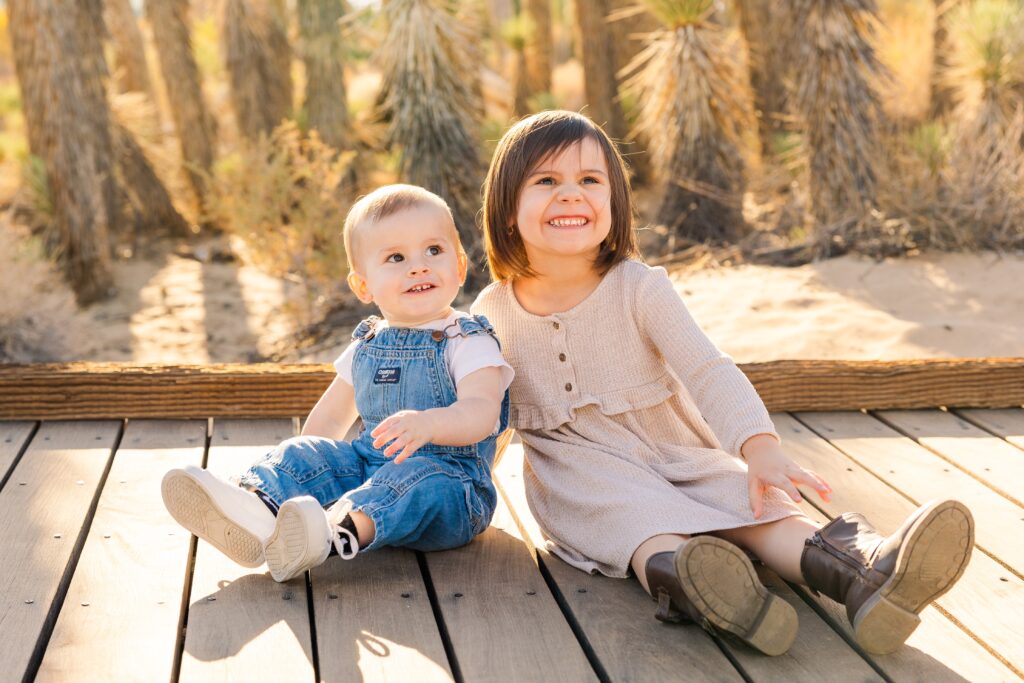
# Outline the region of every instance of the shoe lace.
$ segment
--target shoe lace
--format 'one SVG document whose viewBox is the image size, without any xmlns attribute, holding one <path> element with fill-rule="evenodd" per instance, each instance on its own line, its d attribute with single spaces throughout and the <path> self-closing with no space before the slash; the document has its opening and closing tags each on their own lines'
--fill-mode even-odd
<svg viewBox="0 0 1024 683">
<path fill-rule="evenodd" d="M 351 507 L 351 501 L 341 500 L 329 509 L 327 515 L 331 533 L 331 541 L 340 558 L 346 560 L 353 559 L 358 554 L 359 544 L 356 535 L 342 526 L 342 522 L 348 517 Z"/>
</svg>

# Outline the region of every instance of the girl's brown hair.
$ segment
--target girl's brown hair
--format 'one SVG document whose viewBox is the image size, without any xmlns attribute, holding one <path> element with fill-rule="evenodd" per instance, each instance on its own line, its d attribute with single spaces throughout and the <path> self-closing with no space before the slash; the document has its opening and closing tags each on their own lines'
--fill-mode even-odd
<svg viewBox="0 0 1024 683">
<path fill-rule="evenodd" d="M 522 240 L 517 231 L 513 229 L 522 187 L 530 172 L 542 161 L 587 138 L 594 140 L 601 147 L 609 171 L 611 222 L 610 233 L 602 243 L 594 265 L 602 275 L 616 264 L 637 254 L 632 198 L 625 162 L 614 144 L 600 127 L 582 115 L 568 111 L 547 111 L 532 115 L 516 123 L 500 140 L 491 163 L 484 187 L 483 223 L 488 264 L 493 279 L 503 281 L 520 276 L 531 277 L 536 274 L 531 270 Z"/>
</svg>

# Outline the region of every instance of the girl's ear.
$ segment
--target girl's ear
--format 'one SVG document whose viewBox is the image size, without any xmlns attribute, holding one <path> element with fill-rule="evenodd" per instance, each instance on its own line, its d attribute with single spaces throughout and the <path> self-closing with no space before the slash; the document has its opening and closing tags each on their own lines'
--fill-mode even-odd
<svg viewBox="0 0 1024 683">
<path fill-rule="evenodd" d="M 373 297 L 369 290 L 367 281 L 358 272 L 352 271 L 347 275 L 347 282 L 350 288 L 360 301 L 365 304 L 372 303 Z"/>
</svg>

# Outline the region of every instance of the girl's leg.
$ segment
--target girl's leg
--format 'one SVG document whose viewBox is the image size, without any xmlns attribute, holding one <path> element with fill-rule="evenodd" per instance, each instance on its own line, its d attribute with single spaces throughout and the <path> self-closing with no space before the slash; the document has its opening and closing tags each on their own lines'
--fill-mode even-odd
<svg viewBox="0 0 1024 683">
<path fill-rule="evenodd" d="M 645 541 L 637 548 L 632 557 L 630 565 L 634 573 L 644 590 L 651 593 L 646 573 L 647 561 L 655 554 L 661 552 L 673 552 L 688 540 L 689 536 L 678 534 L 665 534 L 655 536 Z"/>
<path fill-rule="evenodd" d="M 729 541 L 752 553 L 788 582 L 805 583 L 800 567 L 805 541 L 813 536 L 821 527 L 806 516 L 800 515 L 758 525 L 718 531 L 713 534 Z"/>
</svg>

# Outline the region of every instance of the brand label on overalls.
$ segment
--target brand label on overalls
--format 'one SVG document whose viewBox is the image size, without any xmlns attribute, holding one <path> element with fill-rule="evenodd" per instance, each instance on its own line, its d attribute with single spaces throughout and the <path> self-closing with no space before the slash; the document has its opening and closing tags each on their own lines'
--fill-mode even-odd
<svg viewBox="0 0 1024 683">
<path fill-rule="evenodd" d="M 398 383 L 400 378 L 401 368 L 395 368 L 377 368 L 374 380 L 374 384 L 387 384 Z"/>
</svg>

